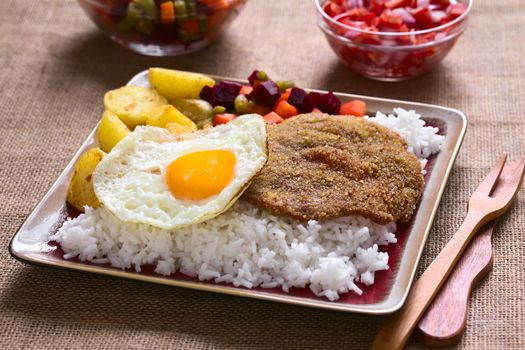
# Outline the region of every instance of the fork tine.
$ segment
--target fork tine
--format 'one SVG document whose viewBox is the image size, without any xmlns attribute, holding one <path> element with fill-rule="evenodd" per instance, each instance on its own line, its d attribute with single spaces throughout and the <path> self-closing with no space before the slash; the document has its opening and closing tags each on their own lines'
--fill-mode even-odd
<svg viewBox="0 0 525 350">
<path fill-rule="evenodd" d="M 500 175 L 507 158 L 508 154 L 504 152 L 498 159 L 494 166 L 490 170 L 488 175 L 485 177 L 476 190 L 475 193 L 488 196 L 490 195 L 494 188 Z"/>
<path fill-rule="evenodd" d="M 493 198 L 498 198 L 503 201 L 507 200 L 511 202 L 514 197 L 519 191 L 524 178 L 525 172 L 525 156 L 521 158 L 521 159 L 511 163 L 509 163 L 504 166 L 502 171 L 492 193 L 489 195 Z"/>
<path fill-rule="evenodd" d="M 504 182 L 505 186 L 513 187 L 517 187 L 518 191 L 523 179 L 525 172 L 525 155 L 521 159 L 512 163 L 512 167 L 508 171 L 508 176 L 506 173 L 506 169 L 502 170 L 505 172 L 505 178 Z"/>
</svg>

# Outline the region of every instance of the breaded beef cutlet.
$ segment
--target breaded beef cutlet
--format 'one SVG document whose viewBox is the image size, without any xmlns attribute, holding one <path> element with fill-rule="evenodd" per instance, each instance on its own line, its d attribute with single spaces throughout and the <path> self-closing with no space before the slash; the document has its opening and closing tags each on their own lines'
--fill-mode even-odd
<svg viewBox="0 0 525 350">
<path fill-rule="evenodd" d="M 281 124 L 269 127 L 269 158 L 267 164 L 256 177 L 243 196 L 249 201 L 275 214 L 287 216 L 302 220 L 314 219 L 320 221 L 350 215 L 362 215 L 382 225 L 394 220 L 408 221 L 412 216 L 422 191 L 424 180 L 421 174 L 421 164 L 415 155 L 407 151 L 407 144 L 399 135 L 378 124 L 360 118 L 345 116 L 334 116 L 323 114 L 305 114 L 288 119 Z"/>
</svg>

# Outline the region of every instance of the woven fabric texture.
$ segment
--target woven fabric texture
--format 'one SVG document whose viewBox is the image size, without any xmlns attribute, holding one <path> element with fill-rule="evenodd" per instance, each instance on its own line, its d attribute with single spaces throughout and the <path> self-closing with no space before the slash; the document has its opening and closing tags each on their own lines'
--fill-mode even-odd
<svg viewBox="0 0 525 350">
<path fill-rule="evenodd" d="M 43 0 L 4 0 L 0 18 L 0 349 L 124 348 L 147 349 L 367 349 L 384 318 L 325 311 L 64 271 L 28 266 L 14 260 L 7 251 L 9 240 L 57 177 L 101 117 L 103 92 L 124 84 L 134 74 L 150 66 L 161 66 L 241 78 L 255 68 L 263 68 L 273 76 L 295 79 L 301 86 L 444 105 L 465 111 L 469 120 L 469 128 L 441 204 L 420 264 L 419 274 L 431 262 L 462 222 L 469 196 L 500 153 L 509 152 L 512 160 L 525 153 L 525 59 L 525 11 L 521 0 L 476 0 L 468 30 L 441 66 L 426 76 L 396 84 L 370 81 L 353 75 L 337 60 L 316 25 L 313 0 L 250 0 L 239 17 L 217 43 L 197 53 L 175 58 L 152 58 L 137 55 L 122 48 L 102 35 L 83 13 L 75 1 Z M 494 270 L 474 292 L 471 301 L 467 332 L 457 347 L 461 349 L 521 349 L 525 347 L 525 242 L 525 193 L 522 189 L 515 204 L 496 229 L 493 242 L 495 253 Z M 409 349 L 424 348 L 417 340 L 410 340 Z"/>
</svg>

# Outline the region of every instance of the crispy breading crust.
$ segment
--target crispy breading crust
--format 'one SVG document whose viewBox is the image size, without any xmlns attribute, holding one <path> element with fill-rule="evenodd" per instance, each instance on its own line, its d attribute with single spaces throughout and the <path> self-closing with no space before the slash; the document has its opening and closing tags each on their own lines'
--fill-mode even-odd
<svg viewBox="0 0 525 350">
<path fill-rule="evenodd" d="M 332 116 L 324 114 L 304 114 L 289 119 L 281 124 L 269 127 L 269 156 L 268 163 L 257 176 L 242 197 L 271 212 L 303 220 L 313 219 L 320 221 L 348 215 L 361 215 L 367 217 L 380 224 L 385 224 L 393 220 L 408 221 L 412 216 L 422 191 L 424 180 L 421 174 L 421 163 L 414 154 L 408 152 L 406 142 L 397 134 L 377 124 L 359 118 L 344 116 Z"/>
</svg>

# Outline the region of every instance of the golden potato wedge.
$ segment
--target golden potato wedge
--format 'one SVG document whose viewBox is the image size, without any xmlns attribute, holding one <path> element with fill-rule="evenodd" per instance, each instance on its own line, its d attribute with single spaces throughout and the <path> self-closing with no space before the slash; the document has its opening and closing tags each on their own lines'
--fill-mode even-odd
<svg viewBox="0 0 525 350">
<path fill-rule="evenodd" d="M 144 124 L 149 116 L 159 107 L 167 103 L 167 100 L 161 96 L 154 90 L 136 86 L 125 86 L 118 89 L 107 92 L 104 97 L 104 105 L 106 109 L 114 113 L 131 129 L 138 125 Z"/>
<path fill-rule="evenodd" d="M 130 133 L 129 129 L 123 121 L 119 119 L 117 115 L 110 111 L 105 111 L 103 115 L 97 131 L 99 146 L 104 152 L 109 153 L 114 146 L 121 140 Z"/>
<path fill-rule="evenodd" d="M 182 113 L 198 125 L 201 122 L 213 117 L 213 108 L 210 103 L 204 100 L 200 99 L 177 99 L 172 101 L 172 104 Z"/>
<path fill-rule="evenodd" d="M 160 127 L 164 128 L 168 123 L 175 123 L 189 128 L 194 130 L 198 129 L 196 125 L 193 121 L 188 118 L 172 105 L 166 105 L 159 108 L 157 112 L 152 114 L 146 121 L 146 125 Z"/>
<path fill-rule="evenodd" d="M 69 186 L 67 196 L 67 201 L 77 209 L 83 212 L 86 205 L 95 208 L 100 205 L 99 201 L 94 192 L 92 175 L 96 167 L 106 154 L 98 148 L 92 148 L 82 154 L 75 164 L 74 173 Z"/>
<path fill-rule="evenodd" d="M 204 86 L 213 86 L 215 83 L 213 79 L 207 76 L 200 74 L 160 68 L 149 68 L 149 79 L 151 87 L 155 89 L 161 95 L 165 97 L 169 100 L 174 100 L 180 98 L 194 99 L 198 98 L 201 91 Z"/>
</svg>

